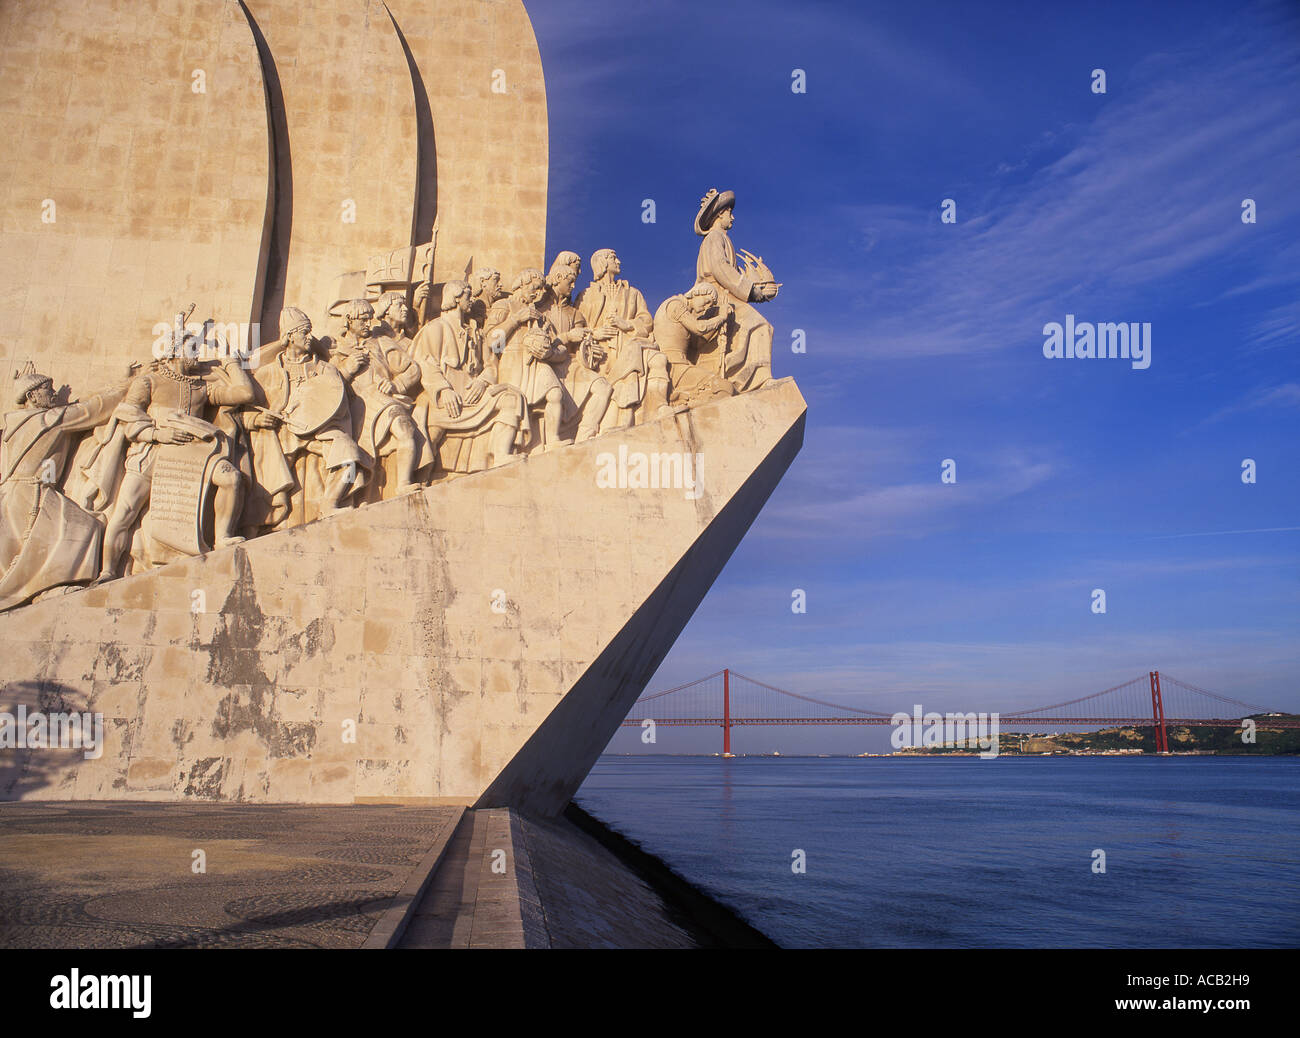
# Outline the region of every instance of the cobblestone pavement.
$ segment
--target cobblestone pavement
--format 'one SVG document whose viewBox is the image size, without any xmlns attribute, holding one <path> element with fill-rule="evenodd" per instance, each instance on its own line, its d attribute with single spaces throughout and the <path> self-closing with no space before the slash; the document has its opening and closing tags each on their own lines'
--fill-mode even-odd
<svg viewBox="0 0 1300 1038">
<path fill-rule="evenodd" d="M 451 836 L 462 809 L 447 807 L 22 802 L 0 804 L 0 947 L 28 948 L 289 947 L 358 947 L 429 850 Z"/>
</svg>

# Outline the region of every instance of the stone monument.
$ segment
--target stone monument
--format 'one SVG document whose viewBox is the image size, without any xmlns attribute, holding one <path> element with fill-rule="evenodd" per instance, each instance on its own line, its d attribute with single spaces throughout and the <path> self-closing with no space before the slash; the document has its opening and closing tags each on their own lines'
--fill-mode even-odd
<svg viewBox="0 0 1300 1038">
<path fill-rule="evenodd" d="M 780 289 L 762 259 L 731 245 L 736 195 L 711 189 L 699 203 L 697 282 L 654 307 L 622 274 L 616 250 L 597 250 L 580 294 L 581 257 L 564 250 L 545 267 L 546 111 L 538 49 L 520 0 L 482 2 L 471 21 L 452 0 L 177 1 L 160 15 L 117 0 L 54 0 L 0 9 L 0 89 L 9 134 L 28 143 L 3 160 L 11 197 L 1 255 L 18 290 L 0 296 L 0 347 L 12 375 L 0 443 L 0 798 L 455 803 L 556 813 L 567 803 L 800 448 L 806 406 L 793 382 L 772 376 L 772 327 L 756 310 Z M 196 42 L 184 76 L 138 79 L 133 69 L 177 39 Z M 103 738 L 93 743 L 64 717 L 100 718 Z M 229 142 L 218 162 L 193 142 Z M 88 69 L 104 81 L 90 96 L 79 86 Z"/>
</svg>

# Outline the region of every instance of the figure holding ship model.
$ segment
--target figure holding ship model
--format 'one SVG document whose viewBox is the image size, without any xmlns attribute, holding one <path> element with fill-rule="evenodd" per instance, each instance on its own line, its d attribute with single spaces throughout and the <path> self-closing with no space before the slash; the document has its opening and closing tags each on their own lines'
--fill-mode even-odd
<svg viewBox="0 0 1300 1038">
<path fill-rule="evenodd" d="M 737 266 L 735 249 L 727 233 L 734 223 L 735 192 L 710 189 L 701 202 L 694 226 L 695 233 L 703 238 L 697 262 L 697 281 L 713 284 L 719 292 L 719 305 L 724 311 L 728 302 L 734 306 L 734 315 L 727 325 L 721 364 L 722 372 L 738 391 L 757 389 L 772 379 L 771 358 L 773 327 L 751 304 L 770 301 L 775 298 L 781 286 L 761 258 L 741 249 L 744 269 Z"/>
</svg>

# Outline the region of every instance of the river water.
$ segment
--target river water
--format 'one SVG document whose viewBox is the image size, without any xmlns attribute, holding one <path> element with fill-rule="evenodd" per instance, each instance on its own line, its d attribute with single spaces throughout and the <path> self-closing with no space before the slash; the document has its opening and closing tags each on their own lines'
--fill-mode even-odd
<svg viewBox="0 0 1300 1038">
<path fill-rule="evenodd" d="M 582 807 L 662 859 L 785 947 L 1295 947 L 1300 944 L 1300 758 L 1190 757 L 1027 757 L 922 759 L 603 756 L 575 798 Z"/>
</svg>

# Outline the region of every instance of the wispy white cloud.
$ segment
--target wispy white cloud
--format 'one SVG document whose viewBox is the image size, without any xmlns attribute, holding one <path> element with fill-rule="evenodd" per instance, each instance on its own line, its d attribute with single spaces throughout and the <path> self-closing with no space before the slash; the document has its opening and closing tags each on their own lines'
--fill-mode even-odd
<svg viewBox="0 0 1300 1038">
<path fill-rule="evenodd" d="M 1264 350 L 1287 346 L 1294 347 L 1300 346 L 1300 299 L 1268 310 L 1257 320 L 1246 341 L 1247 346 L 1260 350 Z"/>
<path fill-rule="evenodd" d="M 1231 285 L 1221 292 L 1197 303 L 1197 307 L 1211 306 L 1228 299 L 1238 298 L 1262 291 L 1269 291 L 1290 286 L 1300 286 L 1300 239 L 1290 242 L 1277 243 L 1270 241 L 1269 246 L 1272 256 L 1270 268 L 1247 280 Z"/>
<path fill-rule="evenodd" d="M 1233 403 L 1213 413 L 1200 424 L 1205 425 L 1220 421 L 1230 416 L 1244 412 L 1275 407 L 1293 407 L 1300 406 L 1300 383 L 1288 382 L 1276 385 L 1257 387 Z M 1296 318 L 1300 322 L 1300 311 Z"/>
<path fill-rule="evenodd" d="M 885 577 L 801 574 L 799 581 L 808 594 L 806 615 L 791 614 L 791 588 L 772 572 L 753 573 L 715 586 L 652 686 L 665 688 L 727 666 L 780 687 L 868 709 L 896 709 L 898 698 L 918 694 L 938 709 L 978 701 L 990 708 L 1032 706 L 1097 691 L 1152 669 L 1170 670 L 1180 678 L 1243 700 L 1286 709 L 1300 709 L 1300 687 L 1292 680 L 1300 661 L 1293 620 L 1300 605 L 1300 588 L 1294 581 L 1295 560 L 1266 553 L 1148 556 L 1136 541 L 1131 550 L 1112 556 L 1089 553 L 1047 564 L 1031 557 L 1020 568 L 1010 559 L 974 583 L 962 572 L 937 570 Z M 1258 607 L 1281 622 L 1262 626 L 1249 614 L 1225 614 L 1215 601 L 1232 584 L 1248 590 Z M 1088 589 L 1099 585 L 1115 591 L 1112 614 L 1101 618 L 1090 613 Z M 1158 604 L 1172 600 L 1180 604 L 1173 611 Z"/>
<path fill-rule="evenodd" d="M 1042 485 L 1062 470 L 1061 463 L 1040 450 L 1036 452 L 1014 447 L 983 450 L 977 469 L 963 461 L 957 469 L 957 483 L 941 482 L 943 454 L 928 446 L 929 438 L 917 430 L 843 427 L 816 431 L 820 442 L 787 476 L 780 490 L 765 510 L 764 520 L 755 530 L 755 536 L 817 540 L 831 545 L 846 538 L 855 541 L 887 536 L 925 536 Z M 915 470 L 917 456 L 927 456 L 932 463 L 923 475 Z M 893 482 L 903 470 L 913 472 L 914 479 Z"/>
<path fill-rule="evenodd" d="M 1300 527 L 1274 527 L 1269 528 L 1205 531 L 1155 536 L 1149 539 L 1155 540 L 1160 539 L 1174 539 L 1216 536 L 1232 536 L 1267 533 L 1295 532 L 1300 531 Z"/>
<path fill-rule="evenodd" d="M 1282 256 L 1270 267 L 1258 243 L 1297 223 L 1300 201 L 1295 185 L 1300 139 L 1300 70 L 1280 48 L 1258 53 L 1211 39 L 1196 53 L 1157 55 L 1119 86 L 1091 124 L 1079 130 L 1070 150 L 1016 186 L 993 191 L 986 209 L 974 210 L 972 199 L 958 199 L 958 225 L 941 226 L 937 210 L 912 213 L 896 206 L 844 206 L 841 215 L 865 249 L 902 251 L 901 260 L 876 266 L 864 293 L 859 291 L 861 274 L 827 269 L 817 273 L 829 287 L 859 301 L 864 322 L 861 353 L 920 356 L 1035 345 L 1045 320 L 1059 320 L 1080 301 L 1103 299 L 1111 310 L 1101 319 L 1136 320 L 1171 297 L 1195 305 L 1178 281 L 1193 271 L 1213 270 L 1232 291 L 1289 283 Z M 1295 335 L 1300 309 L 1287 307 L 1260 323 L 1255 341 L 1270 344 Z M 1261 226 L 1240 223 L 1240 201 L 1253 196 L 1269 215 Z"/>
</svg>

